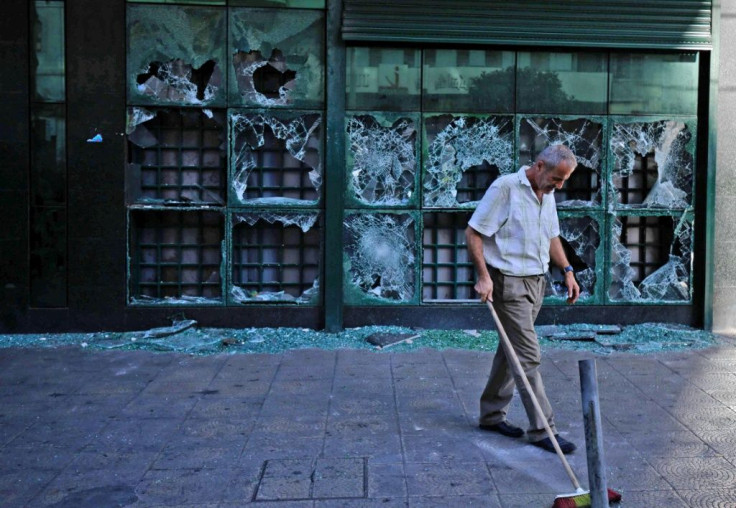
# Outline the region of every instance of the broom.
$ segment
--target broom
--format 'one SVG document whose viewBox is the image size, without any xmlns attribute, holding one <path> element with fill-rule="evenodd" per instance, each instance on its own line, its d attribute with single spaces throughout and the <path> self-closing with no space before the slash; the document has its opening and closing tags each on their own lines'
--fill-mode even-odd
<svg viewBox="0 0 736 508">
<path fill-rule="evenodd" d="M 559 446 L 558 442 L 547 421 L 536 397 L 532 390 L 517 356 L 495 310 L 491 301 L 487 300 L 486 302 L 491 312 L 497 328 L 502 345 L 518 376 L 522 381 L 526 390 L 539 417 L 544 423 L 545 430 L 557 453 L 576 491 L 570 494 L 558 495 L 555 500 L 552 508 L 583 508 L 591 506 L 590 492 L 583 489 Z M 608 489 L 608 502 L 617 502 L 621 501 L 621 495 L 612 489 Z"/>
</svg>

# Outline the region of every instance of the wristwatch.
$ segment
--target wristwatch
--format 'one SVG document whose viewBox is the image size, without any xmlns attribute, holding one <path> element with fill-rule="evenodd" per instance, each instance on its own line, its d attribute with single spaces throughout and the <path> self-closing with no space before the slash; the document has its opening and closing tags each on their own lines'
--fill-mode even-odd
<svg viewBox="0 0 736 508">
<path fill-rule="evenodd" d="M 564 270 L 565 273 L 569 272 L 573 272 L 574 270 L 572 266 L 573 265 L 569 265 L 565 267 Z"/>
</svg>

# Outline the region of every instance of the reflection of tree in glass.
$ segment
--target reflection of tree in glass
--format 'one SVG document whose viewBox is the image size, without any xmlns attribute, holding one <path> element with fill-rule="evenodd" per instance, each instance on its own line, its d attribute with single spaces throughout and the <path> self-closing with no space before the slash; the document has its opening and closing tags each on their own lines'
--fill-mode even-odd
<svg viewBox="0 0 736 508">
<path fill-rule="evenodd" d="M 509 98 L 514 96 L 514 82 L 518 83 L 518 96 L 521 101 L 533 100 L 536 110 L 541 112 L 565 109 L 569 109 L 571 103 L 576 102 L 563 91 L 561 82 L 556 72 L 546 71 L 541 71 L 528 67 L 517 69 L 509 67 L 503 70 L 484 73 L 477 77 L 470 80 L 469 91 L 475 105 L 491 110 L 506 110 L 509 106 Z"/>
</svg>

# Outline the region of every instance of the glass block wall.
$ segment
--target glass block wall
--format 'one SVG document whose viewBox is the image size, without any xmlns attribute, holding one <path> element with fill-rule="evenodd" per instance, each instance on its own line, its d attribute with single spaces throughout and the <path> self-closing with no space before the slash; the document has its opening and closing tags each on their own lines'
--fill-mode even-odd
<svg viewBox="0 0 736 508">
<path fill-rule="evenodd" d="M 475 301 L 473 268 L 464 245 L 464 230 L 474 207 L 495 178 L 529 163 L 550 143 L 566 143 L 580 160 L 577 171 L 557 196 L 563 241 L 581 286 L 583 304 L 691 302 L 698 53 L 595 52 L 356 46 L 347 48 L 344 130 L 345 159 L 342 166 L 325 169 L 325 3 L 317 0 L 193 0 L 188 2 L 128 1 L 127 114 L 128 302 L 132 305 L 246 305 L 264 303 L 321 306 L 325 270 L 341 270 L 345 305 L 432 305 Z M 322 266 L 326 249 L 336 248 L 324 242 L 325 179 L 341 178 L 345 204 L 342 234 L 342 266 Z M 547 303 L 564 303 L 560 273 L 548 273 Z"/>
</svg>

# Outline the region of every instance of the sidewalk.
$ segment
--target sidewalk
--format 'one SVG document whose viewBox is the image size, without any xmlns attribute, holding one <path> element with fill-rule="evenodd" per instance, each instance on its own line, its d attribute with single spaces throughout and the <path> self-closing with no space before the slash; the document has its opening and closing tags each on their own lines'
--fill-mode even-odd
<svg viewBox="0 0 736 508">
<path fill-rule="evenodd" d="M 492 354 L 473 351 L 423 349 L 408 353 L 349 350 L 294 350 L 281 354 L 222 354 L 206 356 L 138 351 L 91 351 L 77 347 L 0 349 L 0 501 L 2 507 L 122 507 L 187 506 L 204 508 L 245 506 L 332 507 L 550 507 L 556 495 L 574 490 L 557 457 L 524 442 L 477 430 L 477 400 L 488 373 Z M 727 344 L 688 352 L 594 356 L 590 353 L 545 349 L 543 374 L 561 433 L 580 447 L 569 459 L 584 486 L 587 479 L 577 360 L 596 357 L 610 487 L 623 493 L 623 507 L 735 507 L 736 495 L 736 345 Z M 508 420 L 523 425 L 526 420 L 517 396 Z"/>
</svg>

